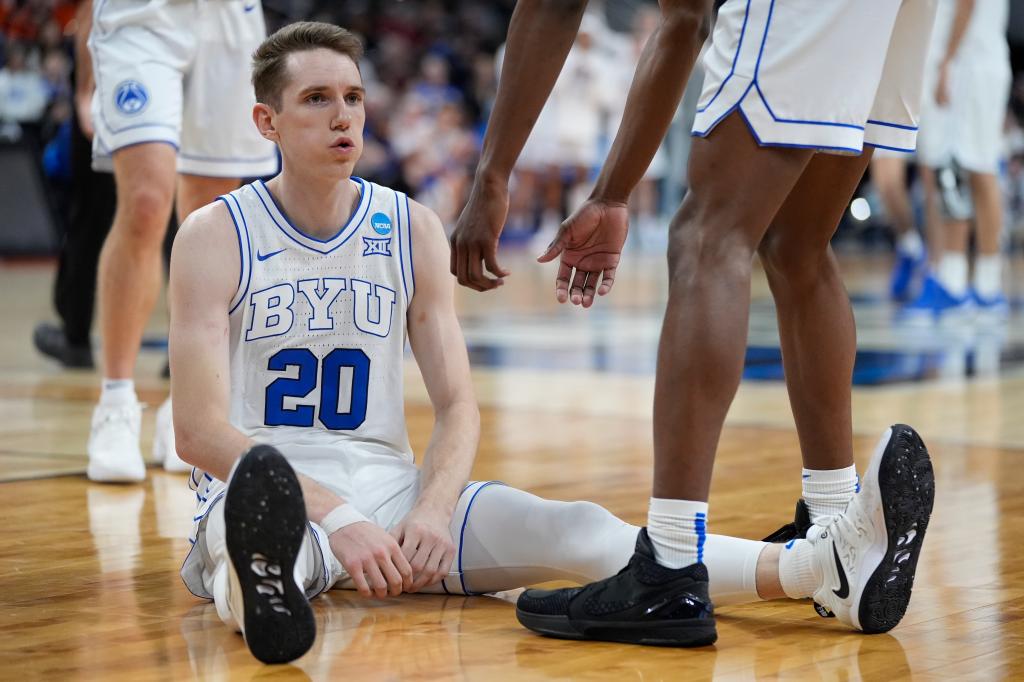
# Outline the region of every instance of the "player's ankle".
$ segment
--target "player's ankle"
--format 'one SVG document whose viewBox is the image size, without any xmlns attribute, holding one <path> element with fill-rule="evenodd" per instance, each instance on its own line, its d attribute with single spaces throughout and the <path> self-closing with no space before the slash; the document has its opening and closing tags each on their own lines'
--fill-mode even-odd
<svg viewBox="0 0 1024 682">
<path fill-rule="evenodd" d="M 703 552 L 706 536 L 707 502 L 702 502 L 651 497 L 650 500 L 647 529 L 654 551 L 655 560 L 661 565 L 671 568 L 679 568 L 703 561 Z"/>
<path fill-rule="evenodd" d="M 855 465 L 851 465 L 842 469 L 817 470 L 804 468 L 802 472 L 802 496 L 807 506 L 812 523 L 819 523 L 826 517 L 836 517 L 844 512 L 850 500 L 859 488 L 859 480 Z"/>
</svg>

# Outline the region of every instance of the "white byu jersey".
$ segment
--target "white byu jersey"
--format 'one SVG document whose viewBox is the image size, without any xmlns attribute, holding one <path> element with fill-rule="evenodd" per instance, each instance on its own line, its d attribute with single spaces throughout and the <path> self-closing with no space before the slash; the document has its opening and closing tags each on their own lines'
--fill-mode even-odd
<svg viewBox="0 0 1024 682">
<path fill-rule="evenodd" d="M 403 359 L 406 336 L 406 311 L 415 290 L 408 199 L 404 194 L 354 177 L 362 196 L 349 221 L 332 237 L 323 241 L 307 235 L 291 224 L 262 181 L 253 182 L 219 198 L 229 209 L 237 232 L 241 265 L 237 291 L 230 302 L 230 423 L 257 442 L 276 445 L 296 468 L 369 512 L 387 499 L 386 490 L 416 474 L 404 419 Z M 196 471 L 192 481 L 200 501 L 199 519 L 223 490 L 223 483 Z"/>
</svg>

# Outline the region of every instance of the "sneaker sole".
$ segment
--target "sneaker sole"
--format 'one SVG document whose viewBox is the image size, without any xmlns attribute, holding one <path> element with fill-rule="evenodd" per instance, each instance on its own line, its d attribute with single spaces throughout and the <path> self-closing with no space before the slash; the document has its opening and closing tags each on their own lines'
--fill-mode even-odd
<svg viewBox="0 0 1024 682">
<path fill-rule="evenodd" d="M 237 465 L 226 494 L 225 505 L 226 541 L 229 555 L 241 589 L 244 608 L 244 636 L 249 649 L 256 658 L 265 663 L 284 663 L 297 659 L 310 649 L 315 639 L 316 628 L 312 610 L 306 597 L 293 580 L 295 562 L 307 530 L 307 519 L 301 487 L 291 467 L 280 453 L 268 446 L 256 446 L 245 455 Z"/>
<path fill-rule="evenodd" d="M 712 645 L 717 639 L 717 632 L 714 621 L 706 619 L 659 622 L 656 626 L 649 623 L 594 621 L 580 621 L 570 622 L 569 616 L 535 614 L 516 609 L 517 620 L 525 627 L 541 634 L 562 639 L 583 640 L 595 640 L 642 645 L 672 647 L 694 647 Z"/>
<path fill-rule="evenodd" d="M 879 466 L 878 480 L 888 541 L 885 553 L 865 585 L 861 595 L 858 613 L 860 628 L 870 634 L 887 632 L 897 625 L 903 617 L 910 600 L 916 568 L 933 505 L 935 492 L 934 475 L 928 452 L 920 436 L 909 426 L 898 424 L 893 426 L 893 432 Z"/>
</svg>

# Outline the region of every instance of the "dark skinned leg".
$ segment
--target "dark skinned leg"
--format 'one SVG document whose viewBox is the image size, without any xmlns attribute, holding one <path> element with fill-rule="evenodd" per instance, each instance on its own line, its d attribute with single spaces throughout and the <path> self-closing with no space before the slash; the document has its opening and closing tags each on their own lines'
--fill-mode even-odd
<svg viewBox="0 0 1024 682">
<path fill-rule="evenodd" d="M 850 387 L 856 348 L 856 334 L 853 315 L 835 256 L 829 242 L 870 160 L 870 149 L 858 157 L 818 154 L 812 160 L 773 221 L 759 249 L 776 305 L 787 387 L 796 423 L 805 468 L 820 470 L 845 468 L 853 464 Z"/>
<path fill-rule="evenodd" d="M 659 346 L 654 405 L 654 497 L 707 501 L 715 453 L 724 420 L 741 378 L 746 347 L 752 259 L 768 227 L 813 156 L 812 150 L 759 147 L 739 113 L 733 113 L 719 124 L 707 139 L 695 138 L 689 161 L 690 190 L 670 226 L 668 258 L 670 278 L 669 298 Z"/>
</svg>

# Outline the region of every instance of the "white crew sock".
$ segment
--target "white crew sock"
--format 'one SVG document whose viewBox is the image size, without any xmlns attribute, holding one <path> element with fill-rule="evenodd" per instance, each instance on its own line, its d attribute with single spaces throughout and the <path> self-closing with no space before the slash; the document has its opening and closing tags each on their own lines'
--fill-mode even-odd
<svg viewBox="0 0 1024 682">
<path fill-rule="evenodd" d="M 816 523 L 824 517 L 834 517 L 843 513 L 852 497 L 859 489 L 859 478 L 854 464 L 842 469 L 828 470 L 814 470 L 803 468 L 802 473 L 802 497 L 807 505 L 812 523 Z"/>
<path fill-rule="evenodd" d="M 997 253 L 992 255 L 978 256 L 975 262 L 973 282 L 974 288 L 981 299 L 990 299 L 994 298 L 1002 293 L 1002 255 Z"/>
<path fill-rule="evenodd" d="M 968 265 L 966 255 L 961 253 L 949 252 L 943 254 L 939 264 L 937 273 L 939 281 L 946 290 L 955 298 L 961 298 L 967 293 L 968 277 Z"/>
<path fill-rule="evenodd" d="M 922 258 L 924 254 L 924 244 L 918 232 L 914 229 L 910 229 L 898 238 L 896 246 L 897 250 L 900 254 L 916 259 Z"/>
<path fill-rule="evenodd" d="M 651 497 L 649 505 L 647 528 L 654 549 L 655 559 L 659 564 L 671 568 L 678 568 L 702 562 L 706 531 L 708 504 L 704 502 Z"/>
<path fill-rule="evenodd" d="M 133 379 L 112 379 L 104 378 L 102 382 L 102 389 L 100 399 L 100 404 L 107 405 L 120 405 L 134 403 L 137 401 Z"/>
<path fill-rule="evenodd" d="M 816 575 L 814 569 L 814 547 L 807 540 L 796 540 L 786 544 L 782 549 L 779 559 L 779 577 L 782 588 L 786 595 L 792 599 L 800 599 L 812 596 L 821 583 L 821 576 Z"/>
</svg>

